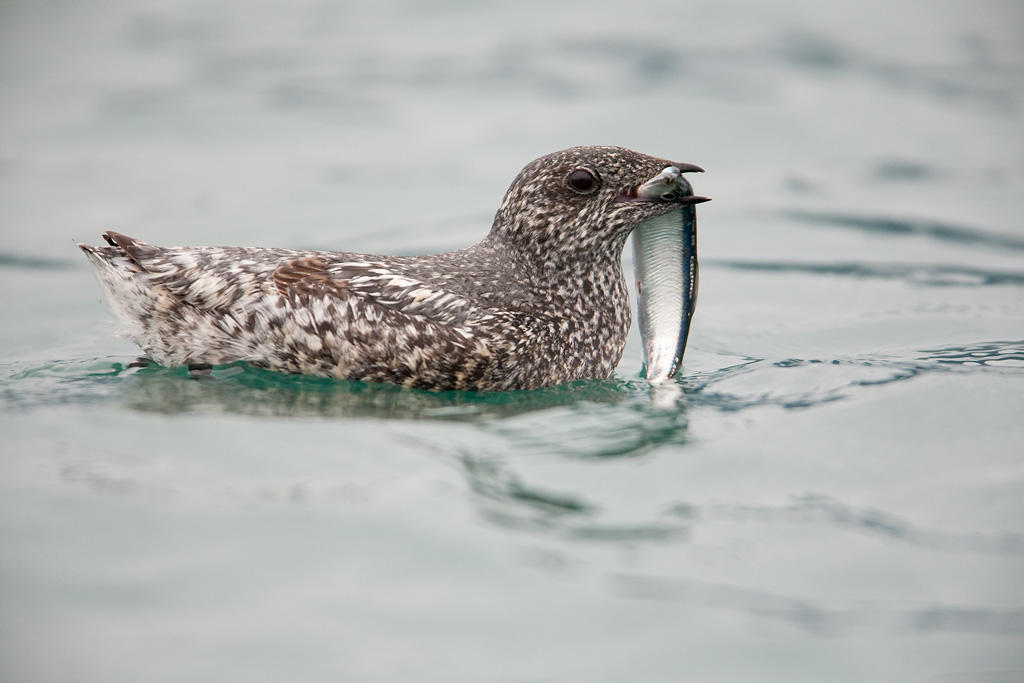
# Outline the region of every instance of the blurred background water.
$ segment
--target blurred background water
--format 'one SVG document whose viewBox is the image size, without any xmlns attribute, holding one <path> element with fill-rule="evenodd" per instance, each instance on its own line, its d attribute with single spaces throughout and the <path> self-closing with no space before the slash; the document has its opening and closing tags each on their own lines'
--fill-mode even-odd
<svg viewBox="0 0 1024 683">
<path fill-rule="evenodd" d="M 1024 681 L 1024 135 L 1024 8 L 1015 1 L 863 2 L 350 2 L 8 2 L 0 4 L 0 430 L 0 670 L 9 681 L 867 681 Z M 617 144 L 707 167 L 693 184 L 715 201 L 701 207 L 701 295 L 681 381 L 658 389 L 640 380 L 640 340 L 633 334 L 615 380 L 491 396 L 432 394 L 226 368 L 199 382 L 179 370 L 128 368 L 137 350 L 119 339 L 76 241 L 95 242 L 108 227 L 160 244 L 232 244 L 416 254 L 462 247 L 482 237 L 507 183 L 532 158 L 575 144 Z"/>
</svg>

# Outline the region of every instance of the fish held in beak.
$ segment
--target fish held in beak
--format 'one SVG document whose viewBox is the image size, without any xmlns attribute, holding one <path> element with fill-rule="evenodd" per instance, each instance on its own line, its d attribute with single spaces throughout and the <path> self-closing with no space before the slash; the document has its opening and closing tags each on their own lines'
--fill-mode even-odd
<svg viewBox="0 0 1024 683">
<path fill-rule="evenodd" d="M 695 205 L 710 199 L 693 195 L 691 186 L 682 176 L 683 171 L 704 171 L 699 167 L 688 164 L 676 164 L 666 168 L 654 177 L 619 197 L 624 201 L 649 201 L 678 204 L 677 208 L 642 222 L 633 231 L 634 265 L 638 297 L 638 323 L 643 343 L 643 374 L 649 380 L 666 380 L 675 376 L 680 370 L 697 297 L 698 279 Z"/>
</svg>

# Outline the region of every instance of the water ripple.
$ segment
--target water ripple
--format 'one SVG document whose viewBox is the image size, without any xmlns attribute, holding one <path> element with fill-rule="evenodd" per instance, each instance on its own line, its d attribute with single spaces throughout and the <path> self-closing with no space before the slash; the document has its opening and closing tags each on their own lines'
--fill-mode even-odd
<svg viewBox="0 0 1024 683">
<path fill-rule="evenodd" d="M 775 406 L 787 409 L 803 409 L 849 398 L 860 388 L 881 386 L 908 380 L 930 373 L 992 372 L 1017 375 L 1024 373 L 1024 340 L 1005 340 L 946 346 L 885 356 L 880 355 L 826 359 L 816 358 L 752 359 L 711 372 L 693 373 L 682 380 L 690 404 L 732 412 L 760 406 Z M 808 382 L 784 376 L 773 377 L 766 374 L 760 384 L 764 390 L 740 393 L 723 390 L 717 386 L 735 378 L 755 372 L 764 374 L 767 369 L 789 372 L 795 370 L 817 370 Z M 826 368 L 835 368 L 839 372 L 829 373 Z"/>
<path fill-rule="evenodd" d="M 0 252 L 0 267 L 32 269 L 35 270 L 63 270 L 73 267 L 73 262 L 66 260 L 61 260 L 42 257 L 30 256 L 14 254 L 6 252 Z"/>
<path fill-rule="evenodd" d="M 568 540 L 620 544 L 672 542 L 689 538 L 692 522 L 670 514 L 657 514 L 653 519 L 627 522 L 608 514 L 598 505 L 585 499 L 581 494 L 554 491 L 547 487 L 526 482 L 507 465 L 491 457 L 464 453 L 460 459 L 465 472 L 470 490 L 474 493 L 480 514 L 491 523 L 513 531 L 556 536 Z"/>
<path fill-rule="evenodd" d="M 989 57 L 979 60 L 979 52 L 987 54 L 993 47 L 985 39 L 978 37 L 970 44 L 962 45 L 959 63 L 940 67 L 920 65 L 881 59 L 822 33 L 807 30 L 785 32 L 779 37 L 775 51 L 778 59 L 787 65 L 810 71 L 830 73 L 845 72 L 860 75 L 881 85 L 903 91 L 914 90 L 945 100 L 969 100 L 986 103 L 1005 111 L 1013 111 L 1020 99 L 1020 69 L 1015 62 L 998 63 Z"/>
<path fill-rule="evenodd" d="M 930 179 L 940 175 L 939 169 L 925 162 L 896 158 L 886 158 L 879 161 L 873 169 L 872 175 L 886 181 L 918 181 Z"/>
<path fill-rule="evenodd" d="M 872 508 L 856 508 L 828 496 L 808 494 L 794 497 L 786 505 L 774 506 L 718 503 L 701 508 L 686 503 L 676 504 L 669 508 L 670 512 L 688 520 L 696 518 L 707 521 L 749 522 L 772 524 L 825 524 L 837 530 L 851 530 L 919 547 L 946 552 L 1024 556 L 1024 535 L 1009 533 L 989 533 L 977 532 L 961 533 L 922 528 L 892 514 Z"/>
<path fill-rule="evenodd" d="M 1024 367 L 1024 341 L 1004 341 L 1000 342 L 985 342 L 964 346 L 947 347 L 927 350 L 921 360 L 948 365 L 970 367 L 982 366 L 987 367 Z"/>
<path fill-rule="evenodd" d="M 971 286 L 1024 285 L 1024 271 L 999 271 L 966 266 L 939 264 L 921 264 L 842 262 L 824 263 L 787 261 L 761 261 L 706 259 L 706 264 L 730 269 L 774 273 L 790 273 L 839 276 L 860 279 L 895 279 L 922 286 Z"/>
<path fill-rule="evenodd" d="M 940 241 L 1004 249 L 1024 250 L 1024 239 L 1008 235 L 985 231 L 974 227 L 923 219 L 899 218 L 883 216 L 867 216 L 837 212 L 820 212 L 800 210 L 786 210 L 783 215 L 794 220 L 817 225 L 826 225 L 856 230 L 863 232 L 896 235 L 921 235 Z"/>
<path fill-rule="evenodd" d="M 1017 607 L 997 608 L 957 605 L 922 605 L 894 606 L 888 601 L 856 601 L 818 600 L 739 586 L 668 577 L 636 574 L 616 574 L 611 577 L 611 588 L 619 594 L 630 597 L 683 603 L 689 606 L 708 607 L 743 613 L 785 622 L 809 632 L 829 635 L 867 629 L 876 632 L 879 628 L 896 632 L 911 631 L 996 634 L 1004 636 L 1024 633 L 1024 609 Z"/>
<path fill-rule="evenodd" d="M 861 357 L 751 359 L 710 371 L 690 373 L 675 382 L 652 384 L 640 379 L 580 381 L 538 390 L 488 393 L 419 391 L 393 386 L 302 376 L 289 376 L 237 364 L 215 367 L 208 377 L 195 378 L 184 368 L 138 367 L 133 363 L 100 358 L 33 363 L 0 363 L 0 403 L 10 410 L 28 410 L 67 404 L 89 405 L 114 402 L 137 411 L 156 413 L 221 413 L 263 417 L 362 417 L 480 422 L 491 435 L 517 443 L 517 452 L 548 452 L 553 438 L 568 457 L 636 457 L 667 443 L 683 444 L 687 441 L 688 411 L 696 406 L 731 412 L 767 405 L 799 410 L 847 398 L 857 389 L 902 381 L 928 373 L 971 372 L 1019 373 L 1024 370 L 1024 340 L 999 340 Z M 731 391 L 721 386 L 754 372 L 764 375 L 756 390 Z M 772 372 L 835 368 L 837 372 L 816 372 L 810 382 L 797 375 L 776 375 Z"/>
<path fill-rule="evenodd" d="M 394 386 L 270 372 L 239 363 L 215 367 L 207 376 L 195 377 L 186 368 L 166 368 L 99 358 L 42 363 L 0 363 L 0 400 L 8 409 L 25 410 L 64 404 L 88 405 L 112 401 L 134 410 L 155 413 L 222 413 L 264 417 L 362 417 L 472 421 L 494 417 L 506 417 L 580 403 L 595 404 L 620 402 L 643 384 L 618 380 L 576 382 L 538 390 L 486 393 L 464 392 L 428 392 Z"/>
<path fill-rule="evenodd" d="M 190 63 L 188 89 L 224 91 L 243 87 L 250 91 L 265 90 L 273 104 L 315 110 L 328 107 L 379 110 L 378 103 L 392 98 L 392 89 L 467 92 L 490 90 L 531 93 L 543 97 L 561 100 L 683 86 L 719 98 L 763 99 L 775 83 L 763 73 L 843 73 L 858 74 L 883 87 L 917 91 L 931 97 L 985 102 L 1011 112 L 1020 97 L 1018 69 L 990 59 L 980 63 L 969 50 L 950 50 L 951 66 L 939 68 L 898 61 L 885 61 L 829 35 L 811 31 L 777 31 L 764 41 L 725 46 L 667 39 L 642 27 L 609 26 L 558 38 L 497 34 L 482 47 L 467 54 L 465 45 L 407 43 L 404 50 L 389 49 L 389 41 L 336 40 L 329 51 L 316 44 L 323 34 L 306 34 L 303 45 L 262 45 L 260 50 L 227 39 L 224 23 L 153 12 L 141 15 L 122 32 L 130 49 L 176 56 Z M 661 23 L 674 25 L 670 17 Z"/>
</svg>

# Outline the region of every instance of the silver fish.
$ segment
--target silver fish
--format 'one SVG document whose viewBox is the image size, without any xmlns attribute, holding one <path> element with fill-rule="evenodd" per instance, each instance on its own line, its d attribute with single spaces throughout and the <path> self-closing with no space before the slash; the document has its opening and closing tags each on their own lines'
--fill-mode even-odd
<svg viewBox="0 0 1024 683">
<path fill-rule="evenodd" d="M 682 202 L 681 207 L 641 223 L 633 232 L 634 266 L 638 297 L 638 322 L 643 344 L 644 377 L 655 380 L 670 379 L 679 371 L 696 302 L 698 285 L 697 237 L 695 204 L 709 199 L 693 196 L 691 188 L 677 167 L 671 166 L 637 190 L 641 196 L 659 196 L 668 201 Z"/>
</svg>

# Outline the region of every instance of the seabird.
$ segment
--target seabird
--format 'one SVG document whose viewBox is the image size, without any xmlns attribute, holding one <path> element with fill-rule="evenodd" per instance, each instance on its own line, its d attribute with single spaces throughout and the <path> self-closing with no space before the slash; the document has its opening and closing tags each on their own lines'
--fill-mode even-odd
<svg viewBox="0 0 1024 683">
<path fill-rule="evenodd" d="M 624 244 L 634 227 L 651 218 L 707 199 L 693 195 L 680 173 L 703 169 L 615 147 L 585 146 L 555 152 L 531 162 L 515 178 L 499 206 L 489 234 L 473 246 L 453 252 L 411 257 L 269 248 L 153 246 L 111 230 L 102 235 L 108 246 L 79 245 L 95 266 L 102 286 L 126 338 L 139 345 L 149 358 L 164 366 L 207 366 L 241 361 L 270 370 L 394 384 L 433 390 L 506 390 L 542 387 L 580 379 L 610 377 L 621 357 L 630 323 L 630 306 L 620 259 Z"/>
</svg>

